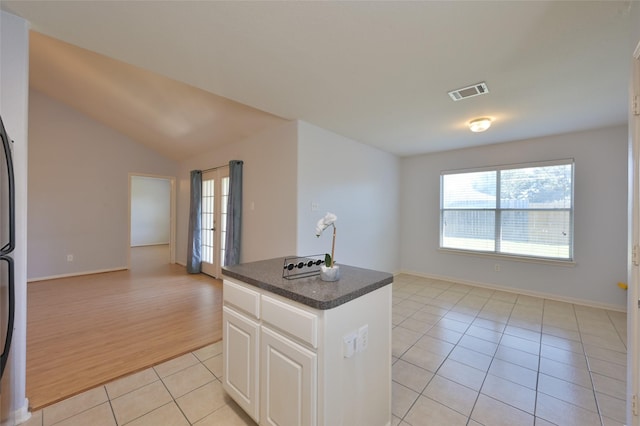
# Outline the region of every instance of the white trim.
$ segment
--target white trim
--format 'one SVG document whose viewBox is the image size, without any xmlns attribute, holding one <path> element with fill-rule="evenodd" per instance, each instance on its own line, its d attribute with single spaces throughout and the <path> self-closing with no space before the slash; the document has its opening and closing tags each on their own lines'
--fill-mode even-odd
<svg viewBox="0 0 640 426">
<path fill-rule="evenodd" d="M 176 263 L 176 242 L 177 216 L 176 203 L 177 197 L 176 176 L 170 176 L 151 174 L 130 172 L 128 175 L 128 228 L 127 251 L 127 261 L 128 267 L 125 269 L 130 269 L 131 265 L 131 195 L 132 177 L 145 177 L 168 180 L 170 184 L 170 238 L 169 247 L 170 251 L 169 255 L 171 264 Z"/>
<path fill-rule="evenodd" d="M 123 267 L 119 267 L 113 268 L 100 270 L 88 271 L 77 272 L 73 273 L 56 275 L 50 276 L 45 277 L 31 278 L 27 280 L 28 283 L 33 282 L 63 278 L 78 276 L 89 275 L 110 272 L 120 271 L 130 269 L 126 266 L 121 266 Z"/>
<path fill-rule="evenodd" d="M 525 168 L 555 166 L 562 165 L 575 164 L 575 158 L 565 158 L 563 159 L 537 161 L 531 162 L 517 163 L 494 165 L 479 167 L 459 169 L 443 170 L 440 171 L 440 175 L 458 174 L 491 171 L 513 170 Z"/>
<path fill-rule="evenodd" d="M 131 248 L 142 247 L 164 246 L 169 246 L 171 242 L 167 241 L 165 242 L 157 243 L 139 244 L 135 245 L 131 245 L 130 249 Z M 176 262 L 171 262 L 174 263 Z"/>
<path fill-rule="evenodd" d="M 29 403 L 28 398 L 25 398 L 23 406 L 19 409 L 15 411 L 14 410 L 13 417 L 18 425 L 24 423 L 30 419 L 31 418 L 31 414 L 29 411 Z"/>
<path fill-rule="evenodd" d="M 577 263 L 573 260 L 567 260 L 546 258 L 530 256 L 530 257 L 491 252 L 484 252 L 459 249 L 438 247 L 437 250 L 445 253 L 459 255 L 479 256 L 480 257 L 491 258 L 503 260 L 511 260 L 521 262 L 543 264 L 566 267 L 576 267 Z"/>
<path fill-rule="evenodd" d="M 214 216 L 214 228 L 225 229 L 227 224 L 222 222 L 222 209 L 221 204 L 224 197 L 222 184 L 225 178 L 230 181 L 230 169 L 229 165 L 224 165 L 211 170 L 202 172 L 202 182 L 209 180 L 214 180 L 214 192 L 213 196 L 214 206 L 213 210 Z M 213 263 L 206 262 L 204 259 L 201 259 L 201 272 L 214 278 L 218 279 L 222 279 L 222 250 L 223 244 L 221 231 L 214 231 L 213 237 L 215 240 L 213 247 Z M 205 196 L 203 184 L 202 198 Z"/>
<path fill-rule="evenodd" d="M 640 118 L 634 115 L 634 111 L 629 107 L 629 163 L 628 177 L 629 181 L 628 222 L 629 229 L 628 246 L 629 253 L 628 260 L 627 331 L 627 368 L 626 379 L 627 383 L 626 392 L 626 421 L 629 426 L 638 426 L 640 423 L 637 415 L 634 415 L 633 402 L 633 396 L 638 395 L 640 378 L 639 347 L 639 313 L 638 309 L 639 287 L 638 267 L 633 264 L 632 253 L 633 249 L 638 243 L 640 219 L 639 212 L 640 188 L 638 187 L 639 179 L 638 175 L 640 158 L 638 152 L 640 148 Z M 638 42 L 633 55 L 631 70 L 629 94 L 631 100 L 640 92 L 640 42 Z"/>
<path fill-rule="evenodd" d="M 576 298 L 559 296 L 554 294 L 532 291 L 510 287 L 506 287 L 494 284 L 480 282 L 455 278 L 451 277 L 426 274 L 410 271 L 402 271 L 401 274 L 405 274 L 425 278 L 435 279 L 484 288 L 529 296 L 537 297 L 551 300 L 591 307 L 626 313 L 626 306 L 614 305 L 602 303 Z"/>
</svg>

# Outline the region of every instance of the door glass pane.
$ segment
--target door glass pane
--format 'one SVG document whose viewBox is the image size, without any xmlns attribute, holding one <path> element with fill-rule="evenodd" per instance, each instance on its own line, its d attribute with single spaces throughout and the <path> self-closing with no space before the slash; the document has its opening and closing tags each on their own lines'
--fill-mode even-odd
<svg viewBox="0 0 640 426">
<path fill-rule="evenodd" d="M 223 177 L 221 181 L 221 206 L 220 229 L 221 246 L 220 255 L 220 265 L 224 266 L 224 262 L 226 245 L 227 218 L 227 207 L 229 191 L 229 177 Z"/>
<path fill-rule="evenodd" d="M 203 262 L 213 263 L 214 259 L 213 256 L 215 243 L 214 238 L 215 211 L 214 207 L 215 193 L 215 182 L 212 178 L 211 180 L 203 180 L 202 185 L 202 222 L 201 235 L 202 243 L 201 258 Z"/>
</svg>

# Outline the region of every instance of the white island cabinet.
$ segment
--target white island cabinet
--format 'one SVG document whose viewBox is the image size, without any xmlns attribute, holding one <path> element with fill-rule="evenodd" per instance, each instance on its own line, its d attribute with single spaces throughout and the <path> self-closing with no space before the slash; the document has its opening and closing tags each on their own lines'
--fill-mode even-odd
<svg viewBox="0 0 640 426">
<path fill-rule="evenodd" d="M 341 280 L 334 283 L 321 282 L 317 277 L 298 280 L 281 279 L 282 258 L 225 268 L 223 319 L 223 388 L 259 425 L 288 426 L 391 425 L 391 274 L 341 265 Z"/>
</svg>

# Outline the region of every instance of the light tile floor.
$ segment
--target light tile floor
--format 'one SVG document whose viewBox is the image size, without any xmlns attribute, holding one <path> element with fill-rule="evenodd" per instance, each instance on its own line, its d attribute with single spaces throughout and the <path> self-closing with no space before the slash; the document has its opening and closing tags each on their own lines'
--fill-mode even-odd
<svg viewBox="0 0 640 426">
<path fill-rule="evenodd" d="M 395 278 L 393 296 L 393 426 L 451 425 L 623 425 L 625 421 L 626 363 L 626 314 L 618 312 L 448 282 L 405 275 Z"/>
<path fill-rule="evenodd" d="M 393 296 L 393 377 L 392 426 L 450 425 L 489 426 L 510 425 L 623 425 L 625 420 L 626 364 L 626 315 L 622 313 L 431 279 L 402 275 L 395 277 Z M 224 392 L 221 385 L 221 342 L 196 351 L 73 397 L 34 413 L 26 426 L 117 425 L 145 426 L 172 425 L 256 425 Z"/>
<path fill-rule="evenodd" d="M 221 425 L 242 426 L 255 424 L 223 391 L 221 382 L 222 370 L 222 346 L 219 342 L 161 364 L 88 391 L 35 412 L 25 426 L 113 426 L 117 425 L 140 426 L 186 426 L 190 425 L 205 426 Z"/>
</svg>

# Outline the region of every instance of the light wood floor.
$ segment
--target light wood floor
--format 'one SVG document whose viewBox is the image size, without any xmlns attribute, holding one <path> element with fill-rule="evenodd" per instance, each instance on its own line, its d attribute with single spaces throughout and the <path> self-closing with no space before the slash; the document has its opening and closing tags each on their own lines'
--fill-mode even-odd
<svg viewBox="0 0 640 426">
<path fill-rule="evenodd" d="M 204 275 L 189 275 L 182 266 L 168 264 L 168 246 L 154 246 L 132 249 L 132 270 L 28 283 L 27 366 L 27 396 L 33 411 L 117 378 L 143 369 L 215 342 L 222 338 L 222 282 Z"/>
</svg>

